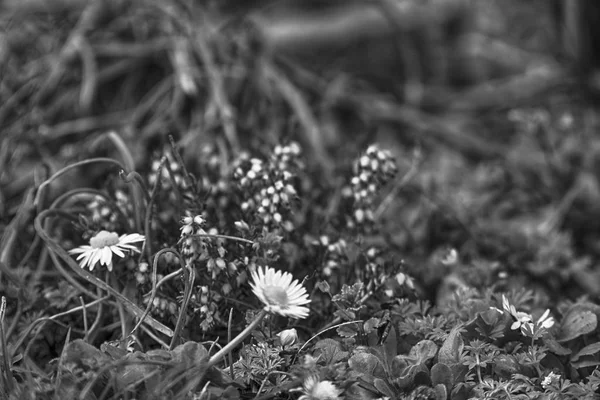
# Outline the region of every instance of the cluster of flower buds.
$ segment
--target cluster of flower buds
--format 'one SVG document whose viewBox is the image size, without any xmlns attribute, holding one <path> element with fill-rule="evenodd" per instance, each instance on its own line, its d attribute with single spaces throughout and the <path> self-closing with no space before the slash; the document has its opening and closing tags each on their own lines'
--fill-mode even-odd
<svg viewBox="0 0 600 400">
<path fill-rule="evenodd" d="M 140 285 L 147 284 L 150 280 L 150 270 L 149 266 L 147 262 L 140 262 L 134 270 L 134 274 L 136 282 Z M 158 273 L 157 275 L 157 280 L 158 278 Z"/>
<path fill-rule="evenodd" d="M 208 233 L 204 230 L 205 220 L 201 215 L 192 216 L 190 212 L 181 221 L 182 224 L 180 228 L 181 232 L 181 253 L 187 265 L 191 265 L 196 260 L 200 259 L 207 252 L 207 244 L 203 237 L 194 237 L 194 235 L 205 235 Z"/>
<path fill-rule="evenodd" d="M 129 193 L 119 189 L 115 190 L 115 201 L 118 208 L 127 220 L 127 224 L 132 227 L 135 226 L 134 216 L 133 201 Z"/>
<path fill-rule="evenodd" d="M 335 272 L 344 266 L 348 264 L 347 249 L 347 242 L 342 237 L 335 241 L 332 241 L 330 237 L 326 235 L 322 235 L 311 244 L 325 249 L 324 259 L 322 267 L 322 273 L 324 277 L 329 277 L 335 275 Z"/>
<path fill-rule="evenodd" d="M 276 145 L 270 157 L 270 161 L 272 168 L 276 171 L 295 171 L 302 167 L 302 164 L 300 160 L 301 152 L 301 148 L 297 142 L 291 142 L 287 145 Z"/>
<path fill-rule="evenodd" d="M 413 278 L 403 271 L 402 264 L 391 262 L 383 257 L 383 251 L 377 247 L 371 246 L 364 252 L 365 264 L 357 267 L 356 273 L 368 289 L 373 290 L 381 290 L 386 295 L 391 298 L 397 297 L 402 294 L 415 289 Z"/>
<path fill-rule="evenodd" d="M 204 209 L 207 214 L 215 216 L 214 220 L 226 225 L 231 224 L 231 210 L 230 206 L 234 198 L 232 191 L 233 186 L 231 181 L 230 170 L 231 166 L 230 161 L 217 146 L 211 143 L 207 143 L 200 147 L 197 159 L 199 172 L 197 178 Z"/>
<path fill-rule="evenodd" d="M 109 231 L 116 231 L 118 224 L 118 214 L 102 196 L 96 196 L 91 202 L 87 204 L 87 208 L 91 214 L 91 219 L 94 224 L 98 224 L 102 229 Z"/>
<path fill-rule="evenodd" d="M 343 194 L 353 200 L 353 215 L 348 221 L 349 228 L 362 227 L 369 227 L 374 221 L 374 216 L 373 209 L 375 201 L 381 188 L 391 180 L 397 173 L 397 164 L 390 151 L 386 150 L 382 150 L 376 145 L 372 145 L 367 148 L 366 152 L 355 161 L 353 165 L 353 176 L 348 187 L 344 190 Z"/>
<path fill-rule="evenodd" d="M 291 217 L 291 204 L 297 193 L 294 183 L 297 170 L 303 166 L 300 160 L 300 148 L 296 142 L 285 146 L 276 146 L 267 162 L 257 158 L 251 158 L 246 154 L 242 155 L 236 162 L 233 175 L 244 197 L 241 203 L 241 209 L 244 214 L 255 218 L 257 222 L 272 228 L 281 228 L 287 231 L 292 231 L 294 227 Z"/>
<path fill-rule="evenodd" d="M 215 227 L 204 231 L 205 219 L 200 215 L 193 216 L 189 215 L 182 219 L 181 236 L 182 240 L 181 247 L 181 252 L 187 264 L 189 264 L 195 261 L 206 261 L 205 267 L 210 276 L 213 281 L 224 271 L 230 274 L 234 274 L 237 270 L 236 264 L 231 263 L 227 263 L 224 258 L 227 252 L 224 246 L 224 240 L 214 236 L 218 235 L 218 231 Z"/>
<path fill-rule="evenodd" d="M 155 185 L 160 177 L 160 185 L 164 190 L 168 191 L 175 186 L 179 189 L 187 189 L 189 185 L 185 178 L 182 167 L 174 158 L 170 151 L 166 151 L 164 154 L 166 160 L 161 170 L 161 157 L 157 157 L 155 156 L 151 163 L 150 172 L 148 176 L 148 181 L 150 185 Z"/>
<path fill-rule="evenodd" d="M 133 209 L 132 202 L 129 195 L 121 189 L 116 189 L 114 195 L 114 202 L 111 202 L 102 196 L 97 196 L 86 206 L 91 215 L 91 220 L 100 230 L 115 231 L 123 230 L 123 224 L 134 225 L 133 214 Z"/>
<path fill-rule="evenodd" d="M 175 158 L 170 150 L 165 150 L 162 156 L 155 155 L 151 163 L 150 170 L 147 178 L 150 186 L 152 187 L 158 183 L 159 187 L 158 195 L 162 203 L 170 203 L 183 202 L 184 206 L 188 207 L 193 203 L 194 195 L 194 189 L 189 181 L 186 177 L 183 168 Z M 167 210 L 165 210 L 157 215 L 164 222 L 169 221 L 177 217 Z"/>
<path fill-rule="evenodd" d="M 156 316 L 160 316 L 161 318 L 165 318 L 173 316 L 177 316 L 178 311 L 178 307 L 175 301 L 157 295 L 153 298 L 152 303 L 151 313 Z M 147 306 L 150 300 L 150 296 L 146 296 L 143 300 L 144 305 Z"/>
<path fill-rule="evenodd" d="M 364 252 L 365 260 L 365 265 L 357 265 L 357 275 L 368 287 L 375 288 L 383 285 L 387 277 L 385 270 L 384 262 L 381 257 L 382 251 L 376 247 L 371 246 Z"/>
<path fill-rule="evenodd" d="M 190 298 L 190 305 L 194 312 L 196 314 L 200 317 L 202 321 L 200 324 L 201 329 L 206 332 L 214 325 L 215 321 L 219 320 L 220 315 L 217 302 L 218 302 L 222 299 L 220 295 L 212 290 L 207 286 L 197 286 L 195 291 Z"/>
</svg>

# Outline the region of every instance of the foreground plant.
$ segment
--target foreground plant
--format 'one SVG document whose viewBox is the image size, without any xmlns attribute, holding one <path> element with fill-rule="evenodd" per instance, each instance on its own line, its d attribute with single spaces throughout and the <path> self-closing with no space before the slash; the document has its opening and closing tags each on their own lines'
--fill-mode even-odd
<svg viewBox="0 0 600 400">
<path fill-rule="evenodd" d="M 265 306 L 252 322 L 236 337 L 218 352 L 209 359 L 208 366 L 213 366 L 238 345 L 259 325 L 266 315 L 271 314 L 277 314 L 282 316 L 300 319 L 308 316 L 309 310 L 305 305 L 310 303 L 306 289 L 288 272 L 277 271 L 269 267 L 258 267 L 252 274 L 253 282 L 250 284 L 254 293 L 261 301 Z"/>
</svg>

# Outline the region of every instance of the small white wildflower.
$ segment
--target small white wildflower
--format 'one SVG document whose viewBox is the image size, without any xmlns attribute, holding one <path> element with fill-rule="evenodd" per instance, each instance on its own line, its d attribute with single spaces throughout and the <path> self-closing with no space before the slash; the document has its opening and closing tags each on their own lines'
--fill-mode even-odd
<svg viewBox="0 0 600 400">
<path fill-rule="evenodd" d="M 560 381 L 561 375 L 551 372 L 542 380 L 541 385 L 543 389 L 547 389 L 550 385 L 558 383 Z"/>
<path fill-rule="evenodd" d="M 81 268 L 89 267 L 91 272 L 99 261 L 101 265 L 105 265 L 109 271 L 112 271 L 113 264 L 112 261 L 113 253 L 123 259 L 128 252 L 139 252 L 139 249 L 132 244 L 142 242 L 146 239 L 144 236 L 136 233 L 132 234 L 125 234 L 120 236 L 116 233 L 102 230 L 90 239 L 90 245 L 84 245 L 70 250 L 69 254 L 80 254 L 77 258 Z"/>
<path fill-rule="evenodd" d="M 516 319 L 511 326 L 511 330 L 515 330 L 520 328 L 521 326 L 532 322 L 532 316 L 524 312 L 518 312 L 514 306 L 509 304 L 508 300 L 504 295 L 502 296 L 503 302 L 503 309 Z"/>
</svg>

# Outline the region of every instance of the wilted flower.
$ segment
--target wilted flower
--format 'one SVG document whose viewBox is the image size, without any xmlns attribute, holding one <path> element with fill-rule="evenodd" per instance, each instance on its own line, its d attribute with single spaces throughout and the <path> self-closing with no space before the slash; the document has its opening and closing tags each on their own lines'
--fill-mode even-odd
<svg viewBox="0 0 600 400">
<path fill-rule="evenodd" d="M 319 381 L 318 376 L 311 375 L 305 379 L 303 387 L 300 391 L 303 393 L 298 400 L 335 400 L 342 399 L 341 395 L 342 391 L 337 388 L 331 381 Z"/>
<path fill-rule="evenodd" d="M 294 344 L 298 339 L 297 329 L 293 328 L 291 329 L 284 330 L 277 334 L 279 338 L 282 346 L 290 346 Z"/>
<path fill-rule="evenodd" d="M 304 318 L 308 316 L 310 310 L 305 305 L 310 303 L 306 290 L 297 280 L 293 280 L 293 276 L 287 272 L 278 271 L 267 266 L 263 271 L 263 267 L 259 267 L 251 273 L 254 282 L 250 284 L 254 293 L 265 305 L 264 309 L 268 312 L 273 313 L 292 318 Z"/>
<path fill-rule="evenodd" d="M 124 259 L 126 252 L 139 252 L 139 249 L 132 244 L 142 242 L 146 239 L 144 236 L 136 233 L 132 234 L 125 234 L 120 236 L 116 233 L 103 230 L 99 232 L 90 239 L 90 245 L 84 245 L 70 250 L 69 254 L 79 254 L 78 258 L 81 268 L 89 267 L 91 272 L 99 261 L 101 265 L 105 265 L 109 271 L 112 271 L 112 261 L 113 253 Z"/>
</svg>

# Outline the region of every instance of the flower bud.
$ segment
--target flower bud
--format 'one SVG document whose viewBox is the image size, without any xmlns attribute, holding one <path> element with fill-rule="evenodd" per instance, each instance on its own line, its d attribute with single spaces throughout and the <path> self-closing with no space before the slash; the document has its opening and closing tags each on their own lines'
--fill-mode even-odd
<svg viewBox="0 0 600 400">
<path fill-rule="evenodd" d="M 295 328 L 291 328 L 293 329 L 288 329 L 280 332 L 277 336 L 278 336 L 283 347 L 284 346 L 290 346 L 294 344 L 297 340 L 298 338 L 297 332 Z"/>
</svg>

